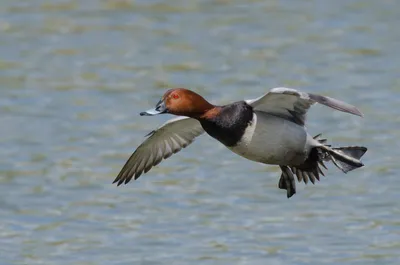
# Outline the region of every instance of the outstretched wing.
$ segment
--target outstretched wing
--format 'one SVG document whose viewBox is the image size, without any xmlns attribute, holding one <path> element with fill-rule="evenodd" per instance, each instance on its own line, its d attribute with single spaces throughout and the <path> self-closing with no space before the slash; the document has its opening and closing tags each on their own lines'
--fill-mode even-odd
<svg viewBox="0 0 400 265">
<path fill-rule="evenodd" d="M 245 101 L 256 110 L 272 114 L 286 118 L 300 125 L 304 125 L 307 111 L 314 103 L 319 103 L 337 110 L 357 115 L 363 117 L 362 113 L 355 107 L 349 104 L 333 98 L 309 93 L 302 92 L 289 88 L 280 87 L 271 89 L 268 93 L 258 98 Z"/>
<path fill-rule="evenodd" d="M 142 173 L 146 173 L 154 166 L 160 163 L 162 159 L 165 159 L 178 152 L 193 142 L 193 140 L 204 132 L 200 122 L 194 119 L 186 117 L 179 117 L 170 120 L 154 131 L 150 133 L 148 138 L 141 144 L 131 156 L 126 163 L 116 178 L 113 183 L 117 183 L 118 186 L 124 183 L 128 183 L 132 178 L 136 179 L 139 178 Z"/>
</svg>

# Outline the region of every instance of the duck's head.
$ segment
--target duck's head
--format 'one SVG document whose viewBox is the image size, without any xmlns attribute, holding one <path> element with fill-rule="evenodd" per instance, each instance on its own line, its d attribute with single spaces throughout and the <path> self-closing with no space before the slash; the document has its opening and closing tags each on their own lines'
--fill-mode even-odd
<svg viewBox="0 0 400 265">
<path fill-rule="evenodd" d="M 182 116 L 186 116 L 196 118 L 201 116 L 215 107 L 203 98 L 203 97 L 192 91 L 184 88 L 175 88 L 167 91 L 156 105 L 154 109 L 151 109 L 140 113 L 141 116 L 151 116 L 166 113 Z"/>
</svg>

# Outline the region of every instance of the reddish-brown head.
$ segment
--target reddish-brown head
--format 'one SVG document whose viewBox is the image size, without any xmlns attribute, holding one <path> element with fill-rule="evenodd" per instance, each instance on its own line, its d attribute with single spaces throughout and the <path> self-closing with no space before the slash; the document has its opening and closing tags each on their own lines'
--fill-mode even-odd
<svg viewBox="0 0 400 265">
<path fill-rule="evenodd" d="M 154 115 L 164 113 L 168 113 L 181 116 L 186 116 L 195 118 L 199 117 L 208 111 L 215 107 L 207 101 L 202 97 L 196 93 L 187 89 L 181 88 L 176 88 L 167 91 L 162 98 L 157 104 L 155 109 L 146 111 L 141 113 L 141 115 Z"/>
</svg>

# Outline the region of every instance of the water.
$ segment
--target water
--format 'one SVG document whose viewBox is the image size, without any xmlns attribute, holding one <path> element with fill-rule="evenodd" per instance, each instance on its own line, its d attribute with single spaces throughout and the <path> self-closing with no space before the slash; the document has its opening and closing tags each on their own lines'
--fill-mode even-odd
<svg viewBox="0 0 400 265">
<path fill-rule="evenodd" d="M 256 1 L 133 1 L 109 0 L 21 1 L 2 0 L 0 7 L 0 264 L 320 264 L 400 264 L 399 150 L 400 120 L 398 109 L 400 91 L 400 30 L 399 1 Z M 117 188 L 110 184 L 130 154 L 143 141 L 142 137 L 169 117 L 139 117 L 138 113 L 153 106 L 167 88 L 184 86 L 193 89 L 214 103 L 224 103 L 245 98 L 256 98 L 273 87 L 285 85 L 342 99 L 359 107 L 366 116 L 362 119 L 317 106 L 310 111 L 308 129 L 314 134 L 322 132 L 335 145 L 366 145 L 369 149 L 364 159 L 366 167 L 344 175 L 331 166 L 328 175 L 315 185 L 297 184 L 298 193 L 288 201 L 285 191 L 277 189 L 279 171 L 277 167 L 258 164 L 240 158 L 207 136 L 200 137 L 193 145 L 162 163 L 136 182 Z"/>
</svg>

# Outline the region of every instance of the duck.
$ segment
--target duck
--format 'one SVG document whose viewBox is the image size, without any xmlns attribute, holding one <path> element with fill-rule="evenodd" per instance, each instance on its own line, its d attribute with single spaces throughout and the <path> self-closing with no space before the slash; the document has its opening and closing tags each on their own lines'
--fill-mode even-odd
<svg viewBox="0 0 400 265">
<path fill-rule="evenodd" d="M 323 169 L 327 169 L 324 162 L 332 162 L 343 174 L 365 165 L 360 160 L 367 150 L 366 146 L 356 146 L 333 147 L 327 143 L 326 139 L 321 138 L 321 134 L 314 136 L 308 133 L 305 125 L 306 115 L 311 106 L 317 103 L 339 111 L 363 117 L 362 113 L 354 106 L 345 102 L 326 96 L 303 92 L 295 89 L 283 87 L 278 87 L 255 99 L 243 100 L 224 105 L 214 105 L 195 92 L 185 88 L 175 88 L 166 91 L 154 108 L 140 113 L 141 116 L 151 116 L 163 114 L 171 114 L 177 116 L 167 121 L 163 125 L 147 134 L 145 140 L 133 153 L 122 168 L 120 172 L 113 182 L 118 186 L 129 183 L 133 179 L 135 180 L 165 159 L 187 147 L 198 137 L 206 133 L 238 155 L 252 161 L 269 165 L 275 165 L 280 167 L 281 173 L 278 184 L 279 189 L 286 190 L 287 199 L 291 197 L 296 193 L 296 178 L 298 182 L 313 183 L 320 180 L 320 175 L 325 176 Z"/>
</svg>

